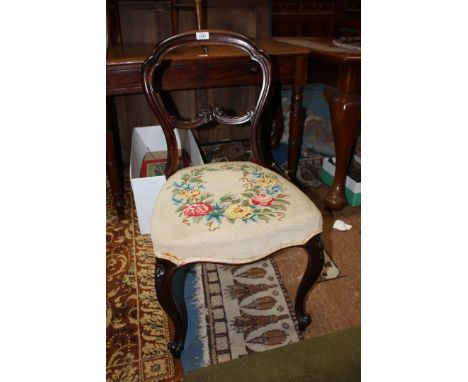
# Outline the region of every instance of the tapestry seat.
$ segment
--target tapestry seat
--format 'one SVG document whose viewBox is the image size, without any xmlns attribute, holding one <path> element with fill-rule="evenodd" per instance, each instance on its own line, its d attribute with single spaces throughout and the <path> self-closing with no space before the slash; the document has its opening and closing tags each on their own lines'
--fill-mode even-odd
<svg viewBox="0 0 468 382">
<path fill-rule="evenodd" d="M 250 162 L 222 162 L 184 168 L 178 171 L 166 181 L 155 203 L 152 219 L 152 239 L 156 257 L 166 259 L 178 265 L 202 261 L 241 264 L 260 259 L 280 249 L 305 244 L 314 236 L 322 232 L 322 216 L 318 209 L 303 192 L 290 182 L 269 169 Z"/>
</svg>

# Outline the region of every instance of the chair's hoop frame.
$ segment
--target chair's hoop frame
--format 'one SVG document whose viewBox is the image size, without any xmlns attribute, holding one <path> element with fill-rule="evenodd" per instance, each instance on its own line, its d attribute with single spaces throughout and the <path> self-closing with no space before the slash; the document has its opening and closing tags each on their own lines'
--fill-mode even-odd
<svg viewBox="0 0 468 382">
<path fill-rule="evenodd" d="M 269 94 L 272 76 L 271 61 L 266 53 L 256 48 L 255 43 L 243 35 L 228 31 L 218 30 L 194 30 L 170 37 L 157 44 L 150 55 L 143 64 L 143 86 L 146 97 L 153 111 L 156 115 L 163 129 L 168 147 L 168 155 L 165 175 L 169 177 L 177 171 L 178 164 L 177 155 L 178 150 L 174 129 L 190 129 L 200 127 L 211 121 L 216 121 L 223 124 L 232 125 L 240 124 L 251 121 L 251 131 L 250 140 L 254 159 L 260 164 L 266 165 L 261 149 L 261 142 L 262 134 L 259 128 L 261 116 Z M 220 108 L 216 107 L 200 112 L 196 119 L 189 121 L 183 121 L 168 113 L 158 93 L 161 92 L 154 86 L 156 72 L 166 55 L 173 50 L 185 46 L 209 46 L 212 45 L 223 45 L 234 46 L 248 53 L 251 59 L 260 65 L 262 76 L 262 85 L 255 109 L 241 116 L 234 117 L 226 116 Z M 209 39 L 198 39 L 201 33 Z"/>
</svg>

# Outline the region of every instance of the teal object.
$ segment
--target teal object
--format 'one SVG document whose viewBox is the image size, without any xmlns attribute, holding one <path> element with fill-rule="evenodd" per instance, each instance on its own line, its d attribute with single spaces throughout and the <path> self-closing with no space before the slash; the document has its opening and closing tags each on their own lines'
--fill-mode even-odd
<svg viewBox="0 0 468 382">
<path fill-rule="evenodd" d="M 329 107 L 325 97 L 323 91 L 326 85 L 319 83 L 312 84 L 308 84 L 304 87 L 303 98 L 303 106 L 307 109 L 329 120 L 330 120 L 330 116 Z M 283 86 L 281 93 L 282 98 L 286 98 L 290 99 L 292 90 L 291 86 Z"/>
<path fill-rule="evenodd" d="M 345 190 L 345 194 L 347 202 L 352 206 L 360 206 L 361 204 L 361 193 L 353 193 L 350 189 L 346 187 Z M 322 168 L 321 172 L 321 176 L 322 180 L 327 186 L 331 186 L 334 176 L 330 174 Z"/>
</svg>

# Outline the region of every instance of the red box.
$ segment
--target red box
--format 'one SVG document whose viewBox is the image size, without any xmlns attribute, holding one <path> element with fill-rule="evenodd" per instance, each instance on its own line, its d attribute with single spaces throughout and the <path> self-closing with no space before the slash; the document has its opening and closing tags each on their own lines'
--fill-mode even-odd
<svg viewBox="0 0 468 382">
<path fill-rule="evenodd" d="M 140 177 L 148 177 L 164 175 L 166 165 L 167 157 L 167 152 L 151 152 L 146 154 L 143 160 L 141 167 L 140 173 Z M 188 154 L 185 150 L 179 150 L 179 169 L 190 166 L 190 158 Z"/>
</svg>

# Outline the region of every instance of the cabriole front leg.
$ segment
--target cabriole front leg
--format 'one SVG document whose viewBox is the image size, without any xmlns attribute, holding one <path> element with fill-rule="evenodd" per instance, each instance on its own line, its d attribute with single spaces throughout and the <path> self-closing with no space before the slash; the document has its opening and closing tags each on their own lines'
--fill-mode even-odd
<svg viewBox="0 0 468 382">
<path fill-rule="evenodd" d="M 174 278 L 178 270 L 183 269 L 177 267 L 175 264 L 167 260 L 161 259 L 156 259 L 155 276 L 155 280 L 156 292 L 159 303 L 172 321 L 174 326 L 174 336 L 173 341 L 169 342 L 168 348 L 175 358 L 179 358 L 183 350 L 187 328 L 187 319 L 184 313 L 185 310 L 177 304 L 174 294 Z"/>
<path fill-rule="evenodd" d="M 303 246 L 308 256 L 307 266 L 296 295 L 295 306 L 296 315 L 299 323 L 299 330 L 303 331 L 311 322 L 311 318 L 309 314 L 305 313 L 305 309 L 307 293 L 318 279 L 322 271 L 324 262 L 323 245 L 320 235 L 317 235 L 312 238 Z"/>
<path fill-rule="evenodd" d="M 325 206 L 330 210 L 340 210 L 345 207 L 346 203 L 345 190 L 345 184 L 346 176 L 351 156 L 351 153 L 358 136 L 358 129 L 361 116 L 360 111 L 360 94 L 344 94 L 333 88 L 328 87 L 323 91 L 329 105 L 336 155 L 336 167 L 333 182 L 325 199 Z"/>
</svg>

